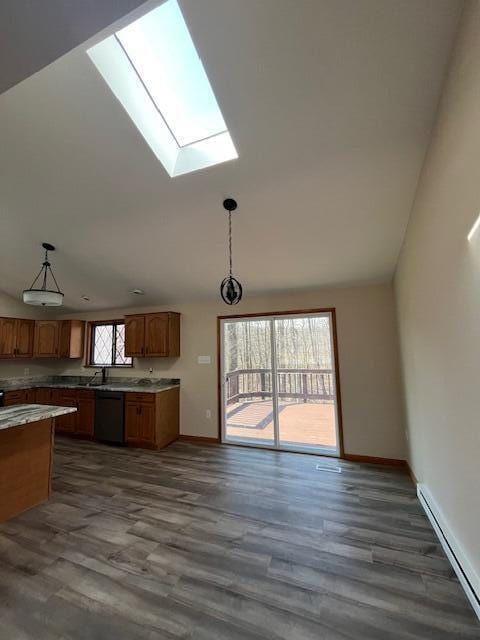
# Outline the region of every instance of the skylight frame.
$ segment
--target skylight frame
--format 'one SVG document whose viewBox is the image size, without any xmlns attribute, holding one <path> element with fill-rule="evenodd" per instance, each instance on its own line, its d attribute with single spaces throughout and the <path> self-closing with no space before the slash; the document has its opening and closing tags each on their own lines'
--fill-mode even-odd
<svg viewBox="0 0 480 640">
<path fill-rule="evenodd" d="M 181 144 L 168 120 L 150 91 L 137 67 L 125 47 L 121 40 L 118 36 L 118 32 L 115 32 L 114 37 L 123 51 L 131 66 L 137 76 L 145 91 L 148 95 L 152 103 L 158 112 L 180 150 L 182 149 L 224 133 L 228 133 L 228 129 L 224 129 L 216 133 L 196 139 L 184 144 Z"/>
<path fill-rule="evenodd" d="M 172 125 L 156 100 L 118 34 L 130 27 L 123 27 L 86 51 L 88 55 L 151 148 L 171 177 L 177 176 L 238 158 L 237 152 L 218 102 L 179 6 L 176 0 L 168 0 L 138 20 L 143 20 L 166 5 L 176 5 L 171 9 L 178 12 L 185 30 L 184 37 L 188 37 L 196 57 L 196 65 L 201 67 L 203 74 L 202 82 L 209 84 L 203 99 L 203 106 L 213 107 L 213 111 L 206 111 L 206 115 L 199 112 L 198 126 L 208 126 L 212 113 L 227 129 L 182 144 Z M 185 112 L 192 111 L 192 104 L 186 104 Z"/>
</svg>

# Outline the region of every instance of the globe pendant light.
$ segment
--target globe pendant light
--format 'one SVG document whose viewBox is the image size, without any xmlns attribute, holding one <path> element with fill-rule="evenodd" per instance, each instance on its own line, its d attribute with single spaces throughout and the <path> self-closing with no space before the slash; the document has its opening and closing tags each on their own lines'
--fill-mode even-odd
<svg viewBox="0 0 480 640">
<path fill-rule="evenodd" d="M 223 206 L 228 213 L 228 222 L 229 252 L 229 275 L 225 277 L 220 286 L 220 290 L 221 296 L 224 302 L 229 305 L 234 305 L 239 303 L 242 297 L 243 291 L 242 285 L 240 283 L 232 274 L 232 228 L 231 215 L 233 211 L 237 209 L 237 202 L 231 198 L 224 199 Z"/>
<path fill-rule="evenodd" d="M 48 259 L 48 252 L 55 251 L 55 247 L 48 243 L 42 243 L 42 246 L 45 250 L 45 257 L 41 269 L 32 284 L 30 288 L 23 291 L 23 302 L 26 304 L 40 306 L 62 306 L 64 295 L 59 288 Z M 48 288 L 48 277 L 50 274 L 56 289 Z"/>
</svg>

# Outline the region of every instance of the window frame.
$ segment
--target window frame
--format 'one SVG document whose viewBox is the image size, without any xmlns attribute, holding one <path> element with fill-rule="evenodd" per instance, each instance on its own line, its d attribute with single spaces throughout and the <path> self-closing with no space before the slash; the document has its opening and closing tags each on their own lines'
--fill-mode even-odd
<svg viewBox="0 0 480 640">
<path fill-rule="evenodd" d="M 132 356 L 130 364 L 114 364 L 114 356 L 116 352 L 116 328 L 113 333 L 111 358 L 112 364 L 95 364 L 94 361 L 95 333 L 96 327 L 111 325 L 115 327 L 119 325 L 125 325 L 125 318 L 115 319 L 88 322 L 88 345 L 87 354 L 88 358 L 86 366 L 99 369 L 104 367 L 111 368 L 119 368 L 123 369 L 128 368 L 132 368 L 134 365 Z"/>
</svg>

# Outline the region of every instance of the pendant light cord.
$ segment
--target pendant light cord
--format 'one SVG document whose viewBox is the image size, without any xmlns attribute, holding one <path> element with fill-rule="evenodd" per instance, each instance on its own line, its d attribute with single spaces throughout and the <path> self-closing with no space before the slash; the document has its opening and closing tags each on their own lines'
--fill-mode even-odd
<svg viewBox="0 0 480 640">
<path fill-rule="evenodd" d="M 41 268 L 31 285 L 30 290 L 34 289 L 35 284 L 42 274 L 43 272 L 43 277 L 41 289 L 46 291 L 47 287 L 47 277 L 49 272 L 54 282 L 58 292 L 60 293 L 60 289 L 52 270 L 50 263 L 48 259 L 48 252 L 46 249 L 45 254 L 45 258 Z"/>
<path fill-rule="evenodd" d="M 231 211 L 229 211 L 229 274 L 231 278 L 232 276 L 232 228 Z"/>
</svg>

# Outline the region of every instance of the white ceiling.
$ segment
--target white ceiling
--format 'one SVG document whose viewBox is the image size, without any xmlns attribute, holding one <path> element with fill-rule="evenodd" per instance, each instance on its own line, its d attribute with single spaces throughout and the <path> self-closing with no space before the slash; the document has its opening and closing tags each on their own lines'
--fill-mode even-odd
<svg viewBox="0 0 480 640">
<path fill-rule="evenodd" d="M 169 303 L 217 296 L 218 284 L 227 271 L 226 220 L 220 204 L 226 195 L 239 200 L 239 212 L 234 219 L 234 270 L 244 284 L 246 294 L 381 280 L 392 277 L 425 152 L 462 3 L 449 0 L 179 0 L 239 154 L 239 160 L 171 179 L 103 81 L 81 46 L 0 96 L 0 288 L 17 297 L 29 285 L 42 259 L 40 243 L 48 240 L 59 247 L 54 259 L 55 272 L 72 310 Z M 141 300 L 128 292 L 136 286 L 147 291 Z M 80 300 L 82 293 L 91 297 L 91 304 Z"/>
<path fill-rule="evenodd" d="M 72 49 L 130 11 L 143 4 L 142 0 L 50 0 L 46 1 L 18 0 L 0 0 L 0 23 L 1 27 L 0 50 L 0 94 Z"/>
</svg>

